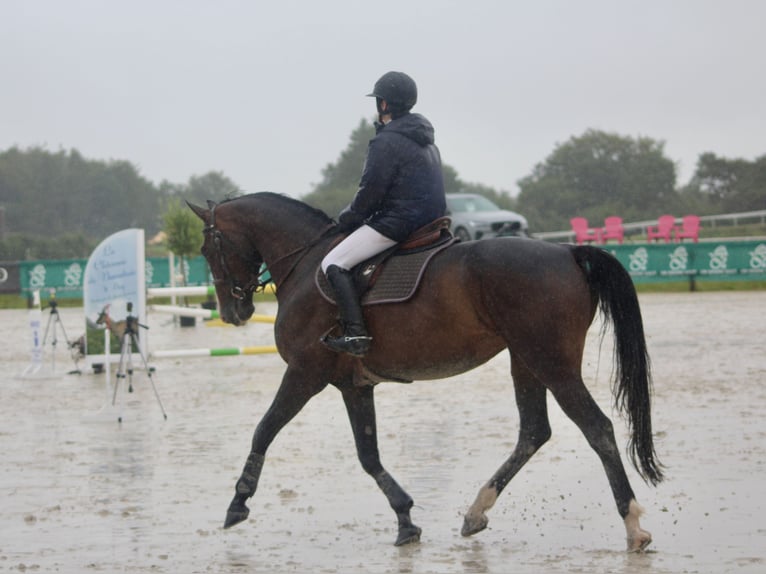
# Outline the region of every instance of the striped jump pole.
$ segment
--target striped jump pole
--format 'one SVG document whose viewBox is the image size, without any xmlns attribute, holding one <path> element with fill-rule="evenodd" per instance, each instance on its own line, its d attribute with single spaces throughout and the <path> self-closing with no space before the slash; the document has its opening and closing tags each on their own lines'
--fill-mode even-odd
<svg viewBox="0 0 766 574">
<path fill-rule="evenodd" d="M 277 352 L 276 346 L 252 346 L 248 347 L 235 347 L 211 349 L 197 349 L 159 350 L 151 352 L 152 358 L 168 358 L 191 357 L 209 357 L 232 356 L 245 355 L 268 354 Z"/>
</svg>

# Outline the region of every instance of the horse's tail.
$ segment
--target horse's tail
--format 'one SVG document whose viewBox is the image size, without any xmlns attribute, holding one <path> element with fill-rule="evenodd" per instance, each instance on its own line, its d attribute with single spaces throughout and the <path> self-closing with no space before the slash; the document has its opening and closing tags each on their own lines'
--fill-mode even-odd
<svg viewBox="0 0 766 574">
<path fill-rule="evenodd" d="M 644 480 L 654 485 L 663 480 L 662 464 L 658 460 L 653 443 L 651 416 L 651 385 L 650 362 L 647 350 L 641 313 L 635 288 L 629 274 L 618 260 L 606 251 L 593 246 L 574 246 L 573 253 L 575 260 L 583 270 L 605 320 L 612 322 L 615 340 L 615 371 L 614 394 L 616 407 L 627 415 L 631 432 L 628 448 L 633 464 Z"/>
</svg>

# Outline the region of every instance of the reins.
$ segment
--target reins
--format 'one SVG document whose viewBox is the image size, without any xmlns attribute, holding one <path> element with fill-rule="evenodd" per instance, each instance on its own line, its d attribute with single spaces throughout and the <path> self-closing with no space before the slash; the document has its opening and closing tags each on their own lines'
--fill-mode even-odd
<svg viewBox="0 0 766 574">
<path fill-rule="evenodd" d="M 255 262 L 259 268 L 255 273 L 251 267 L 249 281 L 243 286 L 239 285 L 233 278 L 226 261 L 222 243 L 225 238 L 221 231 L 215 227 L 215 211 L 217 204 L 210 206 L 210 222 L 204 228 L 203 233 L 212 235 L 224 277 L 219 279 L 214 278 L 214 284 L 218 284 L 227 280 L 231 295 L 238 300 L 243 300 L 250 294 L 264 290 L 269 280 L 263 282 L 262 278 L 266 272 L 261 270 L 263 260 Z M 280 283 L 284 283 L 290 276 L 311 248 L 324 238 L 328 232 L 336 227 L 335 222 L 330 222 L 309 242 L 279 257 L 270 266 L 270 270 L 282 262 L 298 254 L 301 254 L 290 266 Z M 249 257 L 242 254 L 241 250 L 237 249 L 246 261 Z M 271 277 L 276 282 L 273 273 Z M 235 244 L 229 240 L 235 248 Z"/>
<path fill-rule="evenodd" d="M 311 248 L 324 238 L 328 232 L 337 227 L 334 222 L 330 222 L 311 240 L 305 245 L 297 248 L 278 258 L 270 265 L 273 269 L 276 265 L 290 257 L 300 253 L 300 257 L 297 258 L 290 267 L 281 282 L 282 284 L 287 280 Z"/>
</svg>

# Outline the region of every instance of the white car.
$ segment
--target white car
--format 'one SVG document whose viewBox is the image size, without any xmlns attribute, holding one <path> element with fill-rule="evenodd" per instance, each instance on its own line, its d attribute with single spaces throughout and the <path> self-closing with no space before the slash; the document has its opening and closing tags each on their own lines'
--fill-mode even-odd
<svg viewBox="0 0 766 574">
<path fill-rule="evenodd" d="M 479 194 L 463 193 L 450 193 L 446 195 L 447 209 L 447 215 L 452 219 L 451 228 L 452 233 L 462 241 L 466 241 L 505 236 L 528 237 L 528 224 L 526 219 L 521 215 L 511 211 L 501 209 L 489 199 Z"/>
</svg>

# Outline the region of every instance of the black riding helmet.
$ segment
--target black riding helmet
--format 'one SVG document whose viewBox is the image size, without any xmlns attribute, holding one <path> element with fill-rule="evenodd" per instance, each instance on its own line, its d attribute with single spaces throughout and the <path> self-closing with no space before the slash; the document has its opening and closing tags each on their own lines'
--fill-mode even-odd
<svg viewBox="0 0 766 574">
<path fill-rule="evenodd" d="M 401 72 L 391 71 L 383 75 L 375 84 L 373 90 L 368 96 L 374 97 L 378 100 L 385 100 L 391 109 L 393 115 L 405 113 L 411 109 L 417 102 L 417 88 L 416 84 L 412 78 L 406 74 Z"/>
</svg>

